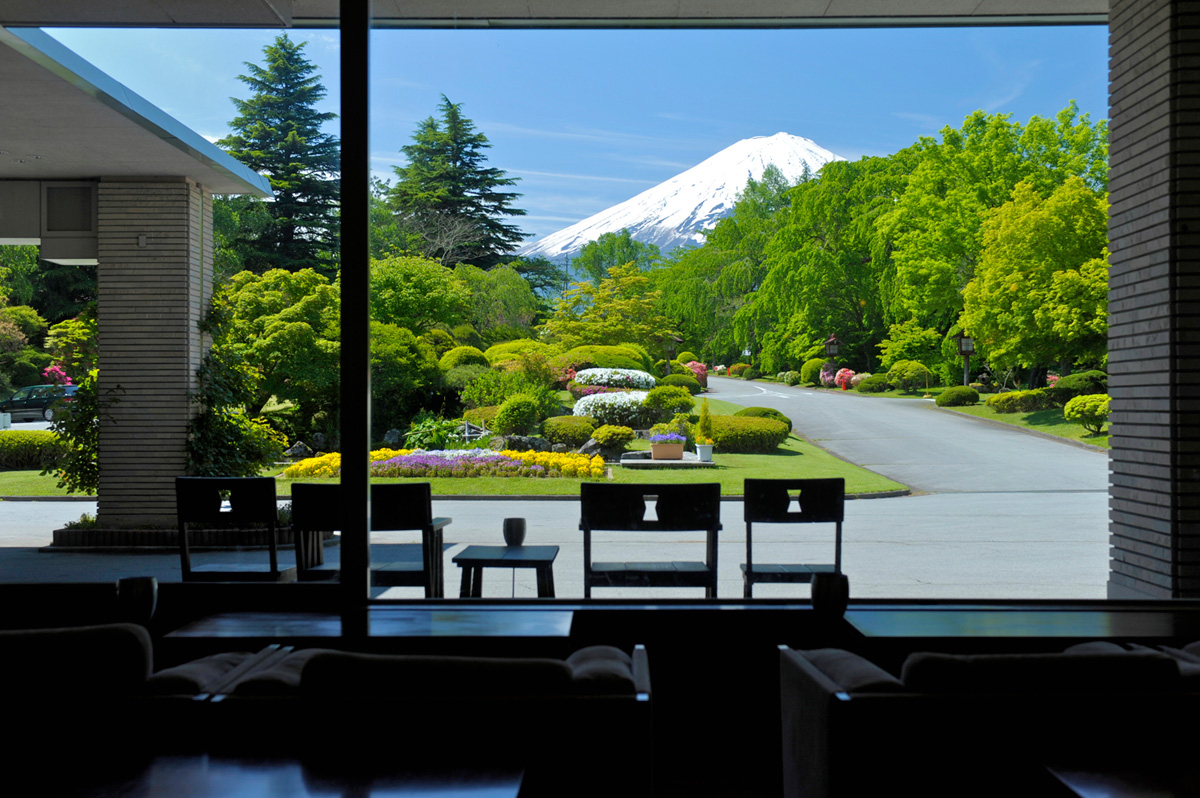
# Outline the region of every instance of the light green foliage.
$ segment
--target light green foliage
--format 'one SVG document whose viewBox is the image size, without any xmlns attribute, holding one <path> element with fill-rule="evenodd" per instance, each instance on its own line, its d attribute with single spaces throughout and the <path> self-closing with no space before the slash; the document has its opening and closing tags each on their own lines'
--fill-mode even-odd
<svg viewBox="0 0 1200 798">
<path fill-rule="evenodd" d="M 824 356 L 812 358 L 804 362 L 800 370 L 800 382 L 803 384 L 815 384 L 819 382 L 821 370 L 827 359 Z"/>
<path fill-rule="evenodd" d="M 674 361 L 685 365 L 686 363 L 699 360 L 694 353 L 687 350 L 684 350 L 677 355 Z"/>
<path fill-rule="evenodd" d="M 33 307 L 18 305 L 0 308 L 0 321 L 7 321 L 16 327 L 31 346 L 39 347 L 44 343 L 49 324 Z"/>
<path fill-rule="evenodd" d="M 533 396 L 522 394 L 517 394 L 508 398 L 502 403 L 493 423 L 493 429 L 500 434 L 529 434 L 540 420 L 538 399 Z"/>
<path fill-rule="evenodd" d="M 944 391 L 936 398 L 935 402 L 938 407 L 943 407 L 966 406 L 978 404 L 979 400 L 979 394 L 974 388 L 959 385 L 948 388 Z"/>
<path fill-rule="evenodd" d="M 702 388 L 699 382 L 694 376 L 690 374 L 672 374 L 659 380 L 659 386 L 672 386 L 684 388 L 692 395 L 696 395 L 702 392 Z"/>
<path fill-rule="evenodd" d="M 698 421 L 696 427 L 697 438 L 712 439 L 712 424 L 709 403 L 707 399 L 702 400 Z"/>
<path fill-rule="evenodd" d="M 882 393 L 892 389 L 886 374 L 876 374 L 863 379 L 855 388 L 858 392 L 865 393 Z"/>
<path fill-rule="evenodd" d="M 640 343 L 627 340 L 623 341 L 618 344 L 621 348 L 627 349 L 633 352 L 637 355 L 641 362 L 640 370 L 646 371 L 652 373 L 654 363 L 654 359 L 647 348 Z"/>
<path fill-rule="evenodd" d="M 983 249 L 976 275 L 963 292 L 963 325 L 972 332 L 994 366 L 1004 368 L 1097 359 L 1105 353 L 1107 344 L 1107 198 L 1087 187 L 1080 178 L 1071 178 L 1043 199 L 1035 190 L 1032 182 L 1021 182 L 1013 191 L 1011 201 L 994 211 L 983 224 Z"/>
<path fill-rule="evenodd" d="M 16 470 L 51 469 L 64 454 L 65 448 L 55 433 L 47 430 L 10 430 L 0 430 L 0 470 Z"/>
<path fill-rule="evenodd" d="M 1110 397 L 1106 394 L 1090 394 L 1072 398 L 1064 408 L 1064 417 L 1067 421 L 1079 424 L 1089 431 L 1095 434 L 1100 434 L 1109 416 Z"/>
<path fill-rule="evenodd" d="M 785 424 L 789 433 L 794 426 L 791 419 L 780 411 L 772 408 L 754 406 L 742 408 L 733 414 L 736 417 L 763 418 L 767 418 L 775 420 Z"/>
<path fill-rule="evenodd" d="M 616 425 L 602 425 L 594 430 L 591 437 L 603 448 L 607 449 L 620 447 L 622 449 L 635 438 L 634 430 L 626 426 Z"/>
<path fill-rule="evenodd" d="M 660 252 L 657 246 L 632 239 L 628 230 L 624 229 L 617 233 L 604 233 L 597 239 L 586 244 L 570 264 L 576 272 L 584 274 L 591 282 L 596 283 L 608 276 L 612 269 L 623 264 L 631 264 L 642 270 L 649 270 L 660 259 Z"/>
<path fill-rule="evenodd" d="M 549 387 L 536 377 L 519 370 L 507 371 L 491 370 L 482 374 L 467 384 L 461 393 L 461 400 L 470 407 L 500 406 L 509 397 L 519 394 L 533 397 L 537 400 L 539 417 L 544 418 L 552 414 L 557 406 L 557 401 Z"/>
<path fill-rule="evenodd" d="M 474 123 L 462 114 L 461 104 L 453 103 L 443 95 L 440 107 L 440 119 L 430 117 L 422 121 L 413 135 L 413 143 L 402 148 L 408 164 L 394 169 L 399 181 L 391 188 L 389 198 L 393 209 L 402 217 L 401 224 L 422 237 L 424 254 L 446 264 L 465 262 L 486 266 L 494 265 L 505 253 L 511 252 L 524 237 L 523 233 L 505 219 L 526 213 L 512 205 L 520 194 L 501 190 L 516 184 L 517 179 L 508 177 L 503 170 L 486 166 L 485 150 L 491 147 L 486 136 L 476 130 Z"/>
<path fill-rule="evenodd" d="M 405 436 L 405 448 L 435 450 L 454 448 L 464 441 L 462 434 L 463 426 L 461 421 L 441 418 L 437 414 L 421 410 L 411 422 Z"/>
<path fill-rule="evenodd" d="M 454 276 L 471 294 L 465 318 L 486 336 L 489 330 L 502 329 L 511 334 L 528 334 L 538 311 L 538 301 L 526 280 L 509 265 L 496 266 L 487 271 L 471 265 L 462 264 L 454 269 Z"/>
<path fill-rule="evenodd" d="M 744 417 L 715 415 L 712 419 L 713 427 L 713 438 L 718 449 L 723 453 L 770 453 L 788 439 L 789 431 L 786 424 L 771 418 Z"/>
<path fill-rule="evenodd" d="M 887 373 L 887 379 L 890 384 L 899 390 L 908 391 L 924 390 L 929 387 L 938 385 L 938 379 L 925 365 L 915 361 L 899 361 L 892 366 Z"/>
<path fill-rule="evenodd" d="M 488 348 L 484 353 L 488 361 L 493 365 L 498 365 L 504 362 L 518 359 L 520 354 L 536 352 L 549 359 L 560 353 L 558 348 L 533 339 L 525 338 L 496 344 Z"/>
<path fill-rule="evenodd" d="M 677 413 L 669 421 L 653 424 L 649 430 L 650 436 L 672 433 L 684 436 L 684 444 L 686 448 L 692 448 L 694 444 L 694 430 L 687 413 Z"/>
<path fill-rule="evenodd" d="M 578 449 L 590 439 L 596 427 L 594 419 L 584 416 L 575 416 L 557 416 L 546 419 L 543 424 L 543 436 L 552 443 L 562 444 L 574 449 Z"/>
<path fill-rule="evenodd" d="M 661 385 L 649 390 L 643 404 L 653 421 L 665 421 L 680 413 L 690 413 L 695 403 L 690 391 L 684 387 L 665 385 Z"/>
<path fill-rule="evenodd" d="M 340 144 L 335 136 L 322 132 L 322 126 L 337 117 L 335 113 L 315 110 L 326 94 L 314 65 L 303 57 L 304 43 L 294 43 L 285 33 L 263 48 L 264 66 L 246 63 L 249 74 L 238 76 L 254 93 L 248 100 L 232 99 L 238 114 L 230 123 L 231 133 L 217 143 L 245 165 L 269 178 L 275 198 L 263 208 L 271 214 L 271 224 L 259 228 L 260 218 L 247 222 L 246 227 L 259 230 L 255 238 L 240 238 L 241 252 L 236 244 L 232 249 L 243 262 L 222 264 L 223 268 L 243 265 L 261 273 L 276 267 L 291 270 L 313 268 L 332 275 L 336 270 L 338 219 Z M 233 201 L 239 217 L 250 204 Z M 240 217 L 232 230 L 244 229 Z"/>
<path fill-rule="evenodd" d="M 50 327 L 45 340 L 46 348 L 56 362 L 62 365 L 68 376 L 77 382 L 98 365 L 97 333 L 98 329 L 95 304 L 91 304 L 84 309 L 78 317 L 62 321 Z"/>
<path fill-rule="evenodd" d="M 914 360 L 921 362 L 935 362 L 940 358 L 943 335 L 936 330 L 923 327 L 914 318 L 903 322 L 892 324 L 889 329 L 888 334 L 878 345 L 881 351 L 880 362 L 881 369 L 887 370 L 899 361 Z"/>
<path fill-rule="evenodd" d="M 370 310 L 373 321 L 396 325 L 418 332 L 430 329 L 436 324 L 454 325 L 466 319 L 472 296 L 470 290 L 454 277 L 454 272 L 434 261 L 419 257 L 398 256 L 370 262 Z"/>
<path fill-rule="evenodd" d="M 488 361 L 483 352 L 474 347 L 466 346 L 459 346 L 445 353 L 439 360 L 439 367 L 445 372 L 460 366 L 470 365 L 489 366 Z"/>
<path fill-rule="evenodd" d="M 446 386 L 455 390 L 460 391 L 473 381 L 491 369 L 487 366 L 475 365 L 465 365 L 452 368 L 444 373 L 443 379 Z"/>
<path fill-rule="evenodd" d="M 553 315 L 541 328 L 545 337 L 571 348 L 583 344 L 613 345 L 625 340 L 644 342 L 659 352 L 665 339 L 676 335 L 670 322 L 657 308 L 661 293 L 650 289 L 650 279 L 633 264 L 614 267 L 600 283 L 575 283 L 556 304 Z"/>
<path fill-rule="evenodd" d="M 460 345 L 449 333 L 441 329 L 436 328 L 424 331 L 419 337 L 421 341 L 431 347 L 439 358 Z"/>
<path fill-rule="evenodd" d="M 1030 390 L 1005 392 L 989 396 L 986 402 L 987 406 L 1002 414 L 1019 412 L 1024 413 L 1046 410 L 1055 407 L 1055 397 L 1044 389 L 1034 389 Z"/>
<path fill-rule="evenodd" d="M 371 346 L 372 425 L 374 437 L 381 438 L 388 428 L 404 429 L 431 396 L 442 384 L 442 375 L 432 349 L 421 343 L 409 329 L 373 321 L 370 328 Z"/>
<path fill-rule="evenodd" d="M 578 364 L 576 371 L 593 367 L 644 370 L 644 366 L 639 352 L 617 345 L 604 346 L 596 345 L 585 345 L 573 348 L 562 355 L 551 359 L 551 364 L 557 366 L 567 363 Z"/>
</svg>

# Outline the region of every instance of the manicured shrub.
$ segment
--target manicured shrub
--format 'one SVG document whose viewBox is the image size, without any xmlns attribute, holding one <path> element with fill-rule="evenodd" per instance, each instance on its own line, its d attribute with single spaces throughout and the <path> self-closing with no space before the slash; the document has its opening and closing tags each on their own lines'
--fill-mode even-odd
<svg viewBox="0 0 1200 798">
<path fill-rule="evenodd" d="M 638 369 L 600 368 L 584 369 L 576 373 L 574 381 L 581 385 L 588 385 L 614 387 L 626 390 L 648 390 L 654 387 L 658 383 L 652 374 Z"/>
<path fill-rule="evenodd" d="M 439 366 L 443 372 L 447 372 L 456 367 L 466 365 L 476 365 L 489 366 L 490 364 L 484 353 L 473 346 L 458 346 L 445 353 L 439 361 Z"/>
<path fill-rule="evenodd" d="M 834 381 L 835 385 L 843 390 L 849 390 L 852 386 L 852 381 L 856 373 L 849 368 L 843 368 L 836 373 Z"/>
<path fill-rule="evenodd" d="M 872 375 L 866 372 L 859 372 L 854 375 L 850 382 L 853 388 L 857 388 L 860 383 Z"/>
<path fill-rule="evenodd" d="M 737 363 L 730 366 L 727 371 L 727 375 L 730 377 L 740 377 L 745 370 L 750 368 L 750 364 L 741 363 Z"/>
<path fill-rule="evenodd" d="M 2 430 L 0 434 L 0 470 L 22 470 L 41 469 L 55 464 L 65 452 L 65 447 L 56 434 L 48 430 Z"/>
<path fill-rule="evenodd" d="M 558 348 L 533 339 L 519 339 L 493 345 L 483 353 L 491 365 L 518 359 L 521 355 L 535 353 L 540 354 L 549 359 L 561 353 Z"/>
<path fill-rule="evenodd" d="M 552 443 L 565 445 L 576 450 L 591 438 L 596 427 L 595 421 L 589 417 L 581 416 L 560 416 L 547 419 L 543 425 L 543 436 Z"/>
<path fill-rule="evenodd" d="M 712 427 L 712 437 L 717 448 L 724 453 L 771 453 L 788 438 L 789 427 L 784 423 L 771 418 L 765 418 L 713 415 L 711 419 Z"/>
<path fill-rule="evenodd" d="M 692 395 L 699 394 L 703 389 L 693 375 L 673 374 L 663 378 L 659 382 L 661 386 L 673 386 L 686 388 Z"/>
<path fill-rule="evenodd" d="M 1107 373 L 1097 370 L 1092 370 L 1068 375 L 1058 379 L 1052 387 L 1046 389 L 1058 406 L 1065 406 L 1069 401 L 1077 396 L 1103 394 L 1107 393 Z"/>
<path fill-rule="evenodd" d="M 444 376 L 444 381 L 447 386 L 459 392 L 471 382 L 490 370 L 490 367 L 476 364 L 458 366 L 446 372 Z"/>
<path fill-rule="evenodd" d="M 703 399 L 699 416 L 695 426 L 695 436 L 698 442 L 703 443 L 712 442 L 712 426 L 711 415 L 708 400 Z"/>
<path fill-rule="evenodd" d="M 856 390 L 863 393 L 880 393 L 888 391 L 891 387 L 886 374 L 876 374 L 874 375 L 869 375 L 857 383 Z"/>
<path fill-rule="evenodd" d="M 643 404 L 647 412 L 648 419 L 656 422 L 668 420 L 678 413 L 690 413 L 694 406 L 695 402 L 690 391 L 686 388 L 681 386 L 664 385 L 652 389 L 648 392 Z"/>
<path fill-rule="evenodd" d="M 741 378 L 745 380 L 751 380 L 759 378 L 761 375 L 759 370 L 752 366 L 744 370 L 741 374 Z"/>
<path fill-rule="evenodd" d="M 775 420 L 785 424 L 789 433 L 794 426 L 791 419 L 781 412 L 775 409 L 765 407 L 753 406 L 740 409 L 732 415 L 736 417 L 763 418 L 767 418 Z"/>
<path fill-rule="evenodd" d="M 635 438 L 634 430 L 630 427 L 618 425 L 603 425 L 594 430 L 591 436 L 600 446 L 606 449 L 611 448 L 623 448 Z"/>
<path fill-rule="evenodd" d="M 838 366 L 831 361 L 826 361 L 821 367 L 819 375 L 819 381 L 821 385 L 826 388 L 831 388 L 835 386 L 836 375 L 840 370 Z"/>
<path fill-rule="evenodd" d="M 707 378 L 708 371 L 706 365 L 693 359 L 683 364 L 695 377 L 703 389 L 707 390 L 708 385 Z"/>
<path fill-rule="evenodd" d="M 801 384 L 817 384 L 819 380 L 822 367 L 826 361 L 822 358 L 813 358 L 808 360 L 801 366 L 800 373 L 800 380 Z"/>
<path fill-rule="evenodd" d="M 928 387 L 938 385 L 938 378 L 927 367 L 916 361 L 906 360 L 895 363 L 887 373 L 887 379 L 892 386 L 900 390 L 907 391 L 923 390 Z"/>
<path fill-rule="evenodd" d="M 789 386 L 796 386 L 800 384 L 801 380 L 800 372 L 796 371 L 788 371 L 783 374 L 782 382 Z"/>
<path fill-rule="evenodd" d="M 947 389 L 936 398 L 935 402 L 938 407 L 946 407 L 976 405 L 979 401 L 979 393 L 974 389 L 967 386 L 955 386 Z"/>
<path fill-rule="evenodd" d="M 663 358 L 654 363 L 653 369 L 651 373 L 658 377 L 668 376 L 671 372 L 671 363 Z"/>
<path fill-rule="evenodd" d="M 500 409 L 500 405 L 491 405 L 466 410 L 463 414 L 463 419 L 475 425 L 484 427 L 490 430 L 494 429 L 494 424 L 496 416 Z"/>
<path fill-rule="evenodd" d="M 444 329 L 431 329 L 420 335 L 418 339 L 431 347 L 439 358 L 460 345 Z"/>
<path fill-rule="evenodd" d="M 686 350 L 679 353 L 675 360 L 684 365 L 690 361 L 697 361 L 698 357 L 692 352 Z"/>
<path fill-rule="evenodd" d="M 461 344 L 478 348 L 482 350 L 487 345 L 480 334 L 474 326 L 470 324 L 461 324 L 454 327 L 450 330 L 450 334 Z"/>
<path fill-rule="evenodd" d="M 646 371 L 651 364 L 643 362 L 641 353 L 628 347 L 618 346 L 585 345 L 569 350 L 563 357 L 589 361 L 594 367 L 641 370 Z"/>
<path fill-rule="evenodd" d="M 1064 417 L 1067 421 L 1079 424 L 1089 431 L 1095 434 L 1100 434 L 1109 416 L 1110 398 L 1107 394 L 1086 394 L 1070 400 L 1064 408 Z"/>
<path fill-rule="evenodd" d="M 498 433 L 505 435 L 512 434 L 526 434 L 532 431 L 539 421 L 539 402 L 535 397 L 524 394 L 517 394 L 507 399 L 500 407 L 494 421 L 494 430 Z"/>
<path fill-rule="evenodd" d="M 640 369 L 650 372 L 654 362 L 647 349 L 644 345 L 634 342 L 622 341 L 617 346 L 631 351 L 637 356 L 641 364 Z"/>
<path fill-rule="evenodd" d="M 1043 388 L 1024 391 L 1014 391 L 997 394 L 988 397 L 986 404 L 998 413 L 1033 412 L 1050 409 L 1056 406 L 1052 397 Z"/>
<path fill-rule="evenodd" d="M 600 424 L 612 424 L 636 428 L 640 426 L 645 413 L 643 405 L 647 392 L 641 391 L 599 394 L 583 397 L 575 403 L 573 414 L 579 416 L 588 416 L 595 419 Z"/>
</svg>

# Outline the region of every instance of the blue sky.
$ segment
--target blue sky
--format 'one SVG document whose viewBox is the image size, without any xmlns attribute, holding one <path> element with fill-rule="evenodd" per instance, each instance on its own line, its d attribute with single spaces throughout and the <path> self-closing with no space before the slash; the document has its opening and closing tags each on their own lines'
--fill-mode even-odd
<svg viewBox="0 0 1200 798">
<path fill-rule="evenodd" d="M 864 30 L 656 31 L 379 31 L 372 43 L 372 158 L 376 175 L 389 178 L 420 119 L 435 114 L 443 93 L 491 140 L 490 163 L 519 178 L 525 216 L 515 221 L 533 237 L 540 237 L 604 209 L 677 174 L 740 139 L 782 131 L 806 137 L 846 158 L 889 154 L 962 119 L 975 110 L 1010 114 L 1022 123 L 1034 115 L 1051 116 L 1073 100 L 1096 121 L 1107 116 L 1107 28 L 1089 27 Z M 236 79 L 247 61 L 261 63 L 262 49 L 278 31 L 114 30 L 76 29 L 49 32 L 100 68 L 211 140 L 225 135 L 234 112 L 230 97 L 247 97 L 247 87 Z M 318 67 L 328 91 L 327 109 L 338 111 L 338 32 L 298 30 L 289 33 Z"/>
</svg>

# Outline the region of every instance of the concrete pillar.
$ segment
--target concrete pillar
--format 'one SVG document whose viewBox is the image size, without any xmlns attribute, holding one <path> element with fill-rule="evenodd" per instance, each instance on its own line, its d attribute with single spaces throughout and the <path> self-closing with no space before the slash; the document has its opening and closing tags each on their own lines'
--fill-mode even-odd
<svg viewBox="0 0 1200 798">
<path fill-rule="evenodd" d="M 212 198 L 204 189 L 188 179 L 157 182 L 100 182 L 98 199 L 99 221 L 98 313 L 101 399 L 114 401 L 101 412 L 99 521 L 107 527 L 175 526 L 174 477 L 185 474 L 187 428 L 193 412 L 189 396 L 196 386 L 195 374 L 208 342 L 202 339 L 197 324 L 208 305 L 212 289 Z"/>
<path fill-rule="evenodd" d="M 1178 0 L 1113 0 L 1110 9 L 1110 217 L 1109 362 L 1113 451 L 1110 482 L 1111 565 L 1108 592 L 1111 598 L 1192 598 L 1200 596 L 1200 356 L 1200 150 L 1200 4 Z"/>
</svg>

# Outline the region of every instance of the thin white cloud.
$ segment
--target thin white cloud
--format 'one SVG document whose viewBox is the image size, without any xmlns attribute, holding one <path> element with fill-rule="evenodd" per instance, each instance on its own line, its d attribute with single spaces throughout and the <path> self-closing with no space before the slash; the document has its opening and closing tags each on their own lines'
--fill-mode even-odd
<svg viewBox="0 0 1200 798">
<path fill-rule="evenodd" d="M 900 111 L 891 113 L 892 117 L 912 122 L 921 127 L 934 131 L 940 130 L 946 123 L 944 120 L 934 115 L 916 112 L 906 112 Z"/>
<path fill-rule="evenodd" d="M 577 181 L 605 182 L 644 185 L 650 186 L 657 185 L 657 181 L 620 177 L 553 172 L 524 169 L 504 170 L 512 175 L 545 177 L 550 178 Z"/>
</svg>

